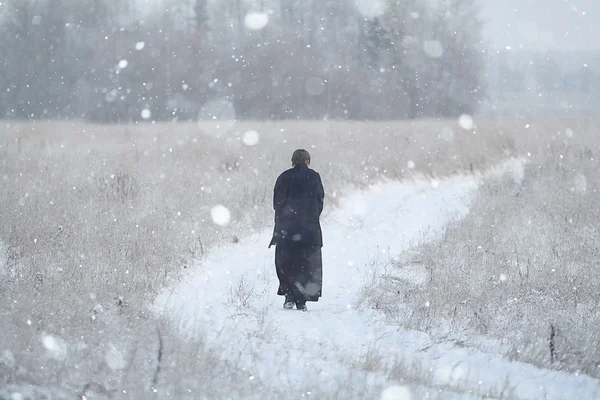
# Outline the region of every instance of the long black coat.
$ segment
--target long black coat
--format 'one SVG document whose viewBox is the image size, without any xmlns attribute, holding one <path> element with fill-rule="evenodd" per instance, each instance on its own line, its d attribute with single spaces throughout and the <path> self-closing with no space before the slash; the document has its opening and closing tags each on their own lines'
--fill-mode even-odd
<svg viewBox="0 0 600 400">
<path fill-rule="evenodd" d="M 275 224 L 273 236 L 270 245 L 280 245 L 293 244 L 319 247 L 323 246 L 322 233 L 319 218 L 323 210 L 324 196 L 324 191 L 320 175 L 305 164 L 301 163 L 283 172 L 277 179 L 274 190 L 273 205 L 275 212 Z"/>
</svg>

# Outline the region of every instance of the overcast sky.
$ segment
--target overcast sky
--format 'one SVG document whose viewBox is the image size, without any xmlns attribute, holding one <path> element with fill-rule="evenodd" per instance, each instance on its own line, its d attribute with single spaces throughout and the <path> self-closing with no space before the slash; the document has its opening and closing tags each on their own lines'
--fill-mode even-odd
<svg viewBox="0 0 600 400">
<path fill-rule="evenodd" d="M 509 47 L 516 49 L 522 46 L 527 49 L 538 48 L 561 48 L 573 50 L 600 50 L 600 0 L 480 0 L 482 5 L 482 14 L 487 23 L 485 34 L 487 40 L 494 47 Z"/>
</svg>

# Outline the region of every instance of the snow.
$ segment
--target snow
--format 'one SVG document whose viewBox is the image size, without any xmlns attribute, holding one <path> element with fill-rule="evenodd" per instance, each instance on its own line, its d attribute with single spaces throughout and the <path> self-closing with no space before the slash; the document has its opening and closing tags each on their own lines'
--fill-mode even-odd
<svg viewBox="0 0 600 400">
<path fill-rule="evenodd" d="M 572 191 L 579 193 L 585 193 L 587 189 L 587 181 L 586 176 L 581 173 L 579 173 L 574 176 L 573 181 L 573 186 Z"/>
<path fill-rule="evenodd" d="M 468 130 L 472 130 L 474 127 L 474 123 L 473 119 L 470 115 L 464 114 L 459 117 L 459 124 L 463 129 Z"/>
<path fill-rule="evenodd" d="M 148 109 L 143 109 L 141 112 L 141 116 L 143 119 L 147 119 L 151 118 L 151 111 Z"/>
<path fill-rule="evenodd" d="M 14 355 L 12 351 L 5 349 L 0 355 L 0 369 L 3 368 L 8 368 L 6 369 L 14 368 L 16 364 L 16 360 Z"/>
<path fill-rule="evenodd" d="M 496 354 L 457 345 L 452 342 L 435 342 L 426 333 L 402 330 L 386 323 L 376 311 L 356 307 L 364 283 L 377 278 L 387 264 L 419 242 L 437 237 L 448 223 L 467 214 L 472 196 L 483 178 L 474 174 L 439 180 L 435 188 L 426 180 L 405 183 L 391 182 L 377 184 L 364 191 L 352 192 L 341 198 L 337 209 L 327 208 L 322 220 L 324 236 L 323 260 L 324 264 L 323 296 L 318 303 L 309 303 L 308 313 L 282 310 L 283 298 L 276 296 L 277 282 L 273 265 L 274 249 L 268 249 L 271 229 L 242 238 L 238 244 L 226 244 L 210 252 L 197 268 L 172 288 L 161 293 L 153 305 L 154 311 L 171 319 L 183 333 L 201 335 L 209 346 L 216 348 L 224 359 L 234 360 L 251 375 L 264 382 L 285 384 L 290 379 L 313 383 L 318 387 L 330 387 L 333 394 L 351 375 L 370 374 L 371 381 L 385 387 L 381 399 L 410 399 L 411 389 L 398 387 L 387 379 L 386 366 L 398 360 L 405 360 L 407 371 L 422 371 L 423 379 L 440 388 L 452 388 L 453 394 L 443 398 L 474 398 L 477 393 L 493 393 L 505 385 L 517 399 L 557 399 L 575 395 L 579 398 L 599 398 L 600 388 L 597 381 L 589 377 L 542 369 L 528 364 L 510 361 Z M 352 366 L 353 360 L 379 349 L 379 366 L 367 373 Z M 426 272 L 414 268 L 405 271 L 401 277 L 422 284 Z M 498 175 L 511 171 L 521 163 L 513 161 L 489 173 Z"/>
<path fill-rule="evenodd" d="M 413 398 L 410 389 L 404 386 L 392 386 L 387 388 L 383 391 L 381 396 L 381 400 L 412 400 Z"/>
<path fill-rule="evenodd" d="M 127 358 L 126 360 L 127 351 L 124 351 L 124 349 L 121 349 L 119 345 L 112 343 L 108 343 L 108 349 L 105 354 L 104 357 L 106 363 L 111 369 L 116 370 L 120 370 L 124 369 L 127 365 Z"/>
<path fill-rule="evenodd" d="M 0 276 L 4 275 L 8 273 L 8 260 L 9 262 L 8 254 L 8 250 L 4 244 L 4 243 L 0 238 Z"/>
<path fill-rule="evenodd" d="M 355 0 L 356 8 L 357 10 L 363 17 L 371 19 L 381 16 L 387 11 L 387 5 L 385 0 Z"/>
<path fill-rule="evenodd" d="M 67 356 L 67 346 L 65 342 L 61 338 L 47 334 L 43 334 L 41 338 L 43 346 L 46 350 L 48 356 L 53 359 L 59 361 L 64 361 Z"/>
<path fill-rule="evenodd" d="M 231 218 L 230 211 L 224 206 L 220 204 L 214 206 L 211 210 L 211 217 L 214 223 L 218 225 L 223 226 L 227 225 L 230 221 L 230 216 Z"/>
<path fill-rule="evenodd" d="M 259 135 L 257 131 L 253 130 L 249 130 L 244 133 L 243 137 L 243 141 L 245 145 L 250 146 L 254 146 L 258 144 L 259 140 Z"/>
<path fill-rule="evenodd" d="M 145 45 L 145 42 L 141 41 L 139 42 L 137 42 L 135 46 L 136 50 L 139 50 L 137 51 L 144 49 Z"/>
<path fill-rule="evenodd" d="M 521 187 L 525 179 L 525 170 L 523 165 L 522 164 L 518 164 L 513 167 L 508 173 L 509 175 L 512 179 L 515 184 Z"/>
<path fill-rule="evenodd" d="M 254 30 L 257 31 L 263 29 L 267 25 L 269 18 L 268 14 L 261 12 L 248 12 L 245 17 L 244 20 L 245 27 L 250 30 Z"/>
<path fill-rule="evenodd" d="M 394 278 L 411 283 L 418 286 L 426 283 L 430 279 L 430 275 L 425 266 L 418 264 L 409 264 L 404 266 L 401 268 L 395 268 L 389 271 L 387 271 L 386 276 L 394 277 Z"/>
<path fill-rule="evenodd" d="M 124 59 L 120 61 L 118 65 L 119 68 L 122 69 L 126 68 L 128 65 L 128 61 Z"/>
<path fill-rule="evenodd" d="M 574 134 L 573 130 L 569 128 L 567 129 L 566 129 L 565 133 L 568 138 L 572 138 Z"/>
</svg>

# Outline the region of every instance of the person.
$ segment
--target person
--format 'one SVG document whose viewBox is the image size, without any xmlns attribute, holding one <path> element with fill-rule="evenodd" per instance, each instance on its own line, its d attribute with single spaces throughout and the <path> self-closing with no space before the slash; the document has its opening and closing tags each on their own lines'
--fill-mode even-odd
<svg viewBox="0 0 600 400">
<path fill-rule="evenodd" d="M 298 310 L 307 311 L 306 301 L 316 302 L 322 295 L 322 256 L 321 249 L 323 245 L 322 232 L 320 224 L 320 216 L 323 210 L 324 200 L 324 191 L 320 175 L 309 167 L 311 159 L 309 152 L 303 149 L 297 149 L 292 156 L 292 168 L 285 171 L 277 178 L 274 189 L 273 206 L 275 213 L 275 222 L 273 236 L 269 246 L 275 245 L 275 265 L 279 282 L 278 295 L 285 296 L 284 309 L 293 309 L 294 304 Z"/>
</svg>

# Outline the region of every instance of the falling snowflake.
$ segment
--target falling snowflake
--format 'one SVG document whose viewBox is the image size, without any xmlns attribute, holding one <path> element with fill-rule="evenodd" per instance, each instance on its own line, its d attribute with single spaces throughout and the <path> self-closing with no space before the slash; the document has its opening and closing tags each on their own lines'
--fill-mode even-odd
<svg viewBox="0 0 600 400">
<path fill-rule="evenodd" d="M 214 223 L 218 225 L 223 226 L 227 225 L 230 221 L 230 216 L 231 218 L 230 211 L 224 206 L 219 204 L 215 206 L 211 209 L 211 217 Z"/>
<path fill-rule="evenodd" d="M 569 129 L 566 129 L 565 133 L 568 138 L 572 138 L 574 134 L 573 130 L 568 128 Z"/>
<path fill-rule="evenodd" d="M 135 46 L 136 50 L 139 50 L 137 51 L 144 49 L 145 45 L 145 42 L 141 41 L 139 42 L 137 42 Z"/>
<path fill-rule="evenodd" d="M 122 69 L 126 68 L 128 65 L 128 61 L 124 59 L 120 61 L 118 65 L 119 68 Z"/>
<path fill-rule="evenodd" d="M 386 1 L 382 0 L 356 0 L 355 4 L 358 11 L 363 17 L 371 19 L 378 17 L 382 15 L 386 12 L 387 6 Z"/>
<path fill-rule="evenodd" d="M 42 337 L 42 343 L 44 347 L 47 351 L 48 356 L 58 361 L 62 361 L 66 358 L 67 352 L 67 346 L 65 342 L 61 339 L 52 335 L 44 334 Z"/>
<path fill-rule="evenodd" d="M 414 169 L 415 167 L 415 163 L 411 160 L 410 159 L 407 163 L 407 167 L 410 169 Z"/>
<path fill-rule="evenodd" d="M 458 122 L 461 127 L 462 128 L 466 130 L 472 130 L 474 127 L 474 123 L 473 119 L 470 115 L 464 114 L 459 117 L 459 121 Z"/>
<path fill-rule="evenodd" d="M 268 14 L 260 12 L 249 12 L 245 17 L 244 22 L 247 29 L 254 30 L 260 30 L 264 28 L 267 24 L 269 19 Z"/>
<path fill-rule="evenodd" d="M 257 131 L 253 130 L 248 130 L 250 131 L 245 132 L 243 136 L 243 142 L 248 146 L 255 146 L 259 141 L 259 135 Z"/>
<path fill-rule="evenodd" d="M 147 119 L 151 118 L 151 111 L 148 109 L 143 109 L 141 112 L 141 116 L 143 119 Z"/>
</svg>

